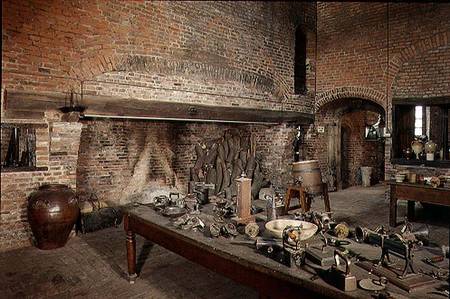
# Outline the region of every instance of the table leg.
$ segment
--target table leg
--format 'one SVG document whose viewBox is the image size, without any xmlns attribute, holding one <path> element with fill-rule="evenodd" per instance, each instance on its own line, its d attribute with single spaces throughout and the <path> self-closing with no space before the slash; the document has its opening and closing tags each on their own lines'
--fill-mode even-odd
<svg viewBox="0 0 450 299">
<path fill-rule="evenodd" d="M 303 187 L 301 187 L 300 190 L 300 194 L 299 194 L 301 206 L 303 212 L 307 212 L 308 210 L 308 208 L 306 200 L 306 193 Z"/>
<path fill-rule="evenodd" d="M 330 204 L 329 200 L 328 189 L 327 183 L 323 183 L 323 194 L 325 210 L 327 212 L 331 212 Z"/>
<path fill-rule="evenodd" d="M 284 214 L 287 215 L 289 210 L 291 198 L 291 190 L 288 186 L 288 189 L 285 196 L 284 200 L 285 204 L 284 210 Z"/>
<path fill-rule="evenodd" d="M 389 223 L 391 227 L 395 227 L 396 226 L 397 212 L 397 201 L 395 187 L 396 186 L 390 185 L 390 208 Z"/>
<path fill-rule="evenodd" d="M 415 201 L 413 201 L 409 200 L 408 203 L 407 213 L 408 221 L 414 221 L 415 215 Z"/>
<path fill-rule="evenodd" d="M 136 277 L 137 279 L 136 268 L 136 244 L 135 233 L 131 231 L 127 231 L 126 234 L 127 255 L 128 269 L 129 280 L 130 284 L 134 284 Z"/>
</svg>

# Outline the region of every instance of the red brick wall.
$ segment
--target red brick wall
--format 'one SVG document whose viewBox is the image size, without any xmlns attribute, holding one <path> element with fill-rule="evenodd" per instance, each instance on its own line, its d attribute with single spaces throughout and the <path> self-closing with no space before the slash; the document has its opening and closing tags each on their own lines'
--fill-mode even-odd
<svg viewBox="0 0 450 299">
<path fill-rule="evenodd" d="M 328 181 L 327 175 L 327 170 L 331 167 L 329 159 L 329 136 L 332 127 L 340 127 L 340 133 L 342 138 L 342 130 L 347 129 L 349 133 L 347 138 L 341 146 L 340 152 L 346 157 L 345 161 L 341 161 L 342 173 L 346 176 L 342 178 L 344 188 L 345 187 L 361 184 L 360 167 L 365 166 L 373 167 L 372 179 L 372 183 L 376 183 L 384 179 L 384 143 L 377 141 L 369 141 L 364 139 L 365 127 L 366 124 L 374 124 L 377 122 L 379 113 L 372 111 L 376 107 L 364 108 L 365 106 L 358 108 L 359 103 L 363 103 L 363 101 L 354 99 L 351 101 L 342 100 L 319 111 L 316 115 L 315 124 L 310 128 L 306 137 L 306 159 L 318 159 L 320 165 L 324 181 Z M 324 127 L 324 132 L 320 133 L 317 131 L 318 127 Z M 339 140 L 334 140 L 334 146 L 336 147 Z"/>
<path fill-rule="evenodd" d="M 449 61 L 450 27 L 450 5 L 446 3 L 389 3 L 389 57 L 389 67 L 387 59 L 387 3 L 353 2 L 338 3 L 324 2 L 318 4 L 317 88 L 316 111 L 326 104 L 341 99 L 360 98 L 377 103 L 387 110 L 387 124 L 391 129 L 391 97 L 426 97 L 450 95 L 450 87 L 448 80 L 450 70 Z M 390 164 L 391 139 L 387 138 L 385 149 L 385 172 L 388 179 L 400 166 L 394 166 Z M 447 173 L 449 169 L 424 170 L 426 172 Z M 386 86 L 390 92 L 386 101 Z M 423 169 L 417 168 L 418 173 Z"/>
<path fill-rule="evenodd" d="M 37 2 L 3 1 L 3 29 L 2 74 L 3 84 L 9 89 L 69 90 L 73 86 L 78 92 L 81 80 L 110 79 L 105 73 L 115 76 L 122 76 L 121 80 L 137 84 L 144 83 L 149 93 L 144 95 L 145 99 L 182 100 L 230 105 L 255 106 L 247 101 L 248 96 L 256 98 L 255 102 L 273 102 L 280 108 L 310 111 L 312 104 L 312 97 L 291 97 L 293 90 L 293 74 L 294 32 L 296 24 L 301 24 L 310 36 L 314 31 L 315 4 L 311 3 L 217 2 L 188 2 L 182 1 L 152 2 L 95 1 Z M 308 46 L 308 55 L 313 59 L 314 40 Z M 95 91 L 110 95 L 111 91 L 102 88 Z M 313 81 L 309 76 L 308 82 L 310 93 Z M 92 82 L 86 81 L 88 89 Z"/>
<path fill-rule="evenodd" d="M 369 141 L 364 138 L 366 123 L 371 124 L 377 123 L 378 114 L 368 111 L 354 111 L 344 114 L 341 119 L 342 126 L 348 128 L 350 133 L 348 140 L 344 140 L 347 144 L 343 146 L 347 149 L 348 160 L 346 166 L 347 173 L 349 174 L 348 178 L 344 178 L 349 186 L 353 186 L 361 184 L 361 179 L 360 168 L 363 166 L 373 167 L 371 183 L 376 183 L 384 179 L 384 143 L 377 141 Z"/>
<path fill-rule="evenodd" d="M 76 189 L 76 171 L 78 155 L 79 141 L 79 137 L 81 133 L 81 124 L 74 123 L 48 121 L 44 123 L 47 126 L 36 128 L 36 162 L 38 167 L 46 167 L 46 170 L 21 172 L 1 172 L 0 224 L 1 222 L 0 234 L 0 251 L 14 248 L 30 244 L 31 232 L 27 220 L 27 199 L 30 193 L 43 184 L 48 183 L 57 183 L 66 184 Z"/>
<path fill-rule="evenodd" d="M 11 1 L 2 1 L 2 87 L 11 90 L 67 91 L 73 89 L 77 92 L 133 97 L 145 100 L 159 100 L 221 105 L 311 111 L 313 106 L 314 79 L 312 70 L 307 75 L 308 95 L 292 97 L 293 81 L 294 30 L 297 25 L 303 26 L 310 39 L 306 52 L 314 70 L 314 42 L 315 5 L 310 3 L 220 2 L 193 2 L 55 1 Z M 49 156 L 48 151 L 78 152 L 79 132 L 69 137 L 56 125 L 52 143 L 47 139 L 47 154 L 39 156 L 38 165 L 51 167 L 48 171 L 40 173 L 2 174 L 7 191 L 2 193 L 2 218 L 7 224 L 0 231 L 2 247 L 11 248 L 29 237 L 24 216 L 25 197 L 40 183 L 50 181 L 67 183 L 85 193 L 95 191 L 104 199 L 121 200 L 121 193 L 131 193 L 143 187 L 148 180 L 153 179 L 166 183 L 171 180 L 166 160 L 177 150 L 179 162 L 173 164 L 179 173 L 180 182 L 186 183 L 185 170 L 193 158 L 175 147 L 172 137 L 173 132 L 184 130 L 184 124 L 174 129 L 174 124 L 161 122 L 87 121 L 83 123 L 80 154 L 76 178 L 76 157 Z M 285 167 L 282 161 L 285 148 L 282 144 L 290 129 L 262 129 L 269 134 L 261 137 L 268 153 L 281 156 L 271 157 L 268 166 Z M 219 135 L 224 129 L 218 124 L 211 134 Z M 199 135 L 206 131 L 210 124 L 200 125 Z M 17 177 L 23 178 L 20 186 L 14 185 Z M 65 167 L 70 168 L 70 176 L 66 177 Z M 279 138 L 274 148 L 272 141 L 274 137 Z M 62 144 L 67 138 L 73 138 L 70 143 Z M 46 179 L 37 181 L 41 176 Z"/>
<path fill-rule="evenodd" d="M 109 120 L 84 120 L 82 133 L 77 171 L 77 189 L 82 195 L 83 199 L 95 193 L 100 200 L 104 200 L 114 203 L 124 202 L 128 196 L 143 189 L 152 181 L 162 185 L 170 185 L 174 184 L 181 190 L 186 192 L 190 176 L 189 171 L 194 165 L 196 158 L 194 144 L 200 144 L 223 137 L 226 130 L 237 130 L 244 136 L 255 134 L 257 146 L 257 156 L 261 157 L 262 169 L 266 177 L 278 188 L 284 187 L 290 180 L 290 162 L 292 162 L 292 142 L 296 128 L 283 125 L 273 126 L 258 125 L 195 123 L 152 121 Z"/>
</svg>

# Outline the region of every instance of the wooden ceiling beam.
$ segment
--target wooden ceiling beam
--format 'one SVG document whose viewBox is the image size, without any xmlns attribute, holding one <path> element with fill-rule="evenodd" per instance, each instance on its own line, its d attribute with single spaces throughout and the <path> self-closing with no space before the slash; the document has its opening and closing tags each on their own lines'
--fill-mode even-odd
<svg viewBox="0 0 450 299">
<path fill-rule="evenodd" d="M 195 121 L 228 122 L 245 123 L 285 123 L 307 124 L 312 123 L 314 119 L 313 114 L 289 111 L 274 110 L 238 107 L 217 106 L 172 102 L 145 100 L 109 96 L 95 95 L 84 95 L 81 105 L 87 107 L 83 114 L 88 117 L 125 118 L 172 120 Z M 13 91 L 7 91 L 4 104 L 4 111 L 8 113 L 30 111 L 28 112 L 39 113 L 50 110 L 57 110 L 63 107 L 69 102 L 70 94 L 65 93 L 47 92 Z"/>
</svg>

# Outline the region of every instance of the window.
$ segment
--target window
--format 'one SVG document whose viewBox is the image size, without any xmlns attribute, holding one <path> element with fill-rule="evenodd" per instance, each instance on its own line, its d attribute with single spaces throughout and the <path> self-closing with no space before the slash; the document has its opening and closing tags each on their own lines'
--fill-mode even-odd
<svg viewBox="0 0 450 299">
<path fill-rule="evenodd" d="M 416 106 L 415 109 L 415 117 L 414 134 L 415 136 L 419 136 L 423 135 L 423 107 L 421 106 Z"/>
<path fill-rule="evenodd" d="M 400 164 L 422 165 L 423 164 L 434 167 L 450 167 L 450 125 L 448 120 L 450 111 L 450 98 L 444 98 L 414 99 L 393 99 L 393 106 L 392 162 Z M 412 152 L 411 144 L 415 139 L 419 139 L 424 145 L 430 141 L 436 144 L 436 148 L 431 155 L 427 155 L 425 147 L 418 157 Z"/>
<path fill-rule="evenodd" d="M 306 93 L 306 36 L 299 25 L 296 30 L 295 37 L 295 46 L 294 69 L 294 94 L 302 94 Z"/>
<path fill-rule="evenodd" d="M 10 171 L 19 170 L 29 170 L 36 167 L 36 130 L 33 125 L 29 126 L 22 124 L 15 124 L 1 123 L 1 167 L 2 171 L 6 170 Z"/>
</svg>

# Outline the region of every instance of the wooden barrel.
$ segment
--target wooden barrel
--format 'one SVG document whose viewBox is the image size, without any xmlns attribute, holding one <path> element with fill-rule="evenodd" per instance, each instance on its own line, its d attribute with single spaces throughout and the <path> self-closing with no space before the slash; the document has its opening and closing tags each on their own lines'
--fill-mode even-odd
<svg viewBox="0 0 450 299">
<path fill-rule="evenodd" d="M 293 162 L 293 171 L 292 169 L 293 176 L 295 181 L 300 181 L 302 185 L 308 193 L 313 194 L 322 193 L 322 179 L 319 164 L 317 160 L 309 160 L 307 161 Z"/>
</svg>

